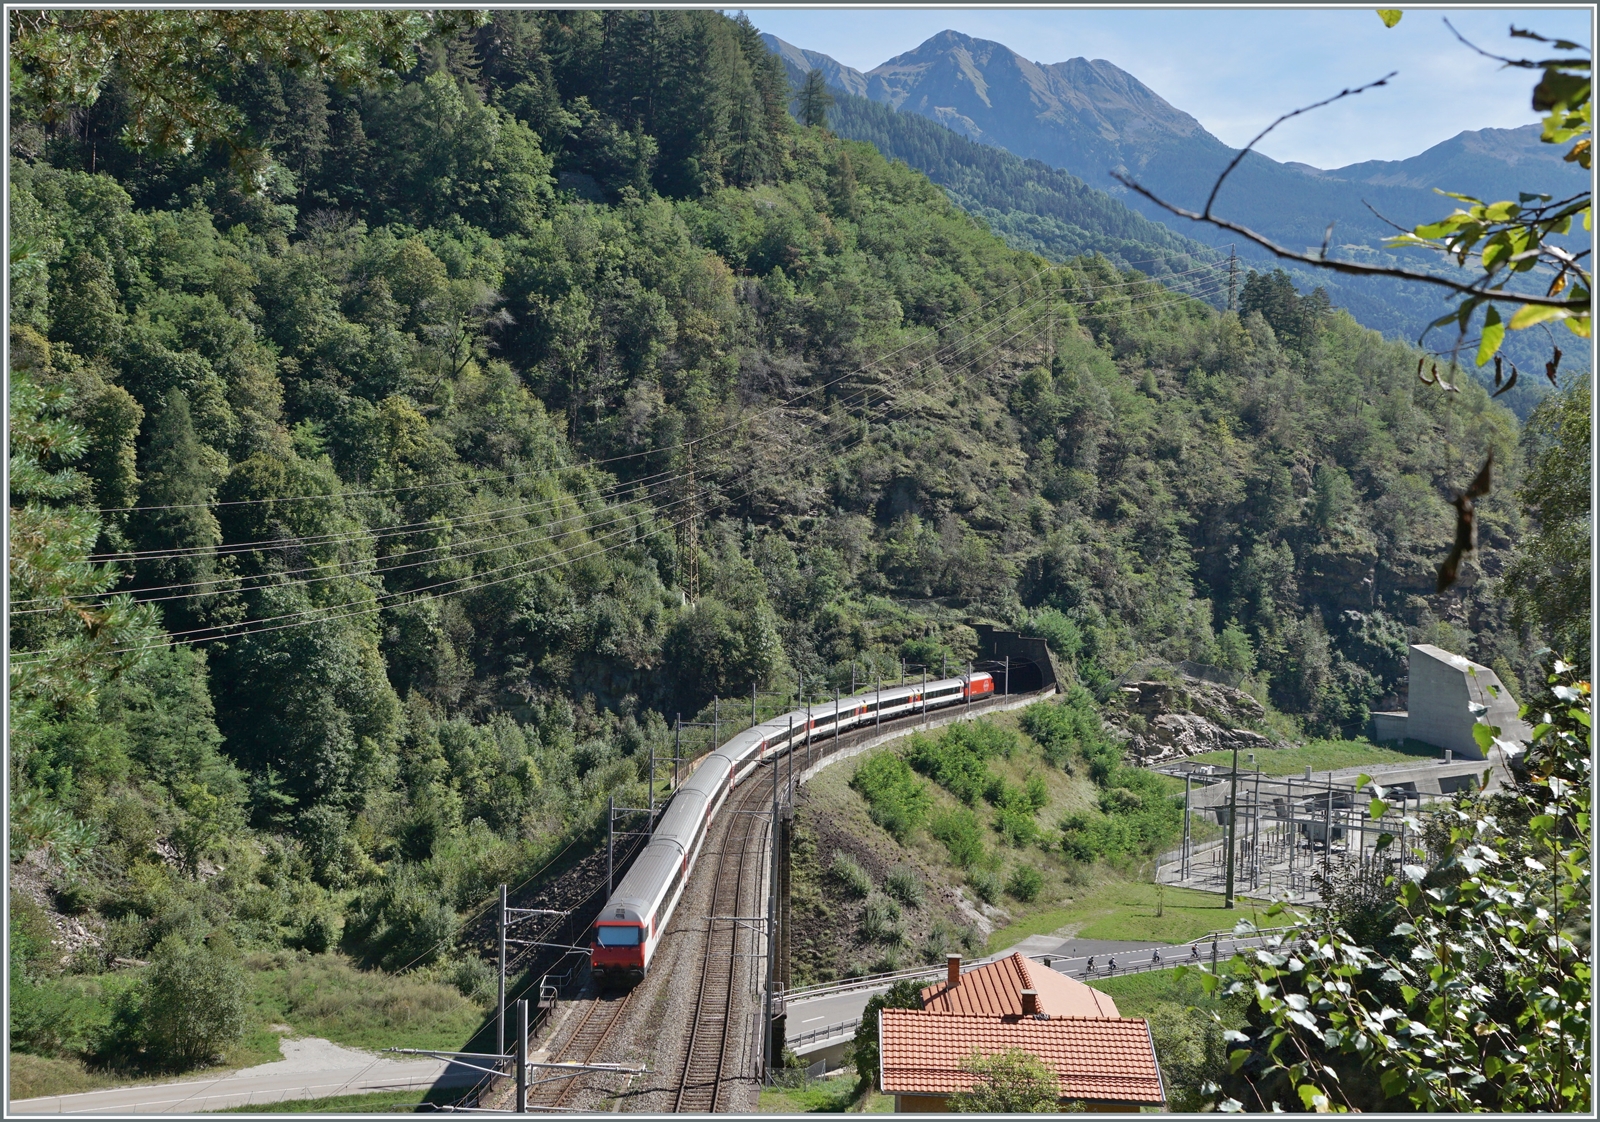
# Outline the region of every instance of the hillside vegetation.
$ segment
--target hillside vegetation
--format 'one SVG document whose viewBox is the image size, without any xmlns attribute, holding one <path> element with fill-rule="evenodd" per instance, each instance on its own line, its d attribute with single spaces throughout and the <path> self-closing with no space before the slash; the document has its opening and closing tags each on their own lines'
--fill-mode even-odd
<svg viewBox="0 0 1600 1122">
<path fill-rule="evenodd" d="M 858 760 L 836 764 L 808 783 L 800 806 L 794 851 L 792 985 L 801 986 L 842 977 L 944 962 L 945 953 L 981 955 L 1005 949 L 1030 935 L 1185 942 L 1257 915 L 1250 900 L 1229 912 L 1218 895 L 1153 884 L 1150 859 L 1176 844 L 1182 833 L 1183 783 L 1124 763 L 1120 748 L 1104 730 L 1087 694 L 1078 688 L 1065 697 L 903 738 Z M 1197 841 L 1214 836 L 1216 828 L 1197 817 L 1192 825 Z M 1363 759 L 1370 746 L 1350 744 L 1351 757 Z"/>
<path fill-rule="evenodd" d="M 1089 255 L 1060 267 L 1007 246 L 906 165 L 787 116 L 784 75 L 749 24 L 708 12 L 514 12 L 427 47 L 406 80 L 369 88 L 323 83 L 303 70 L 241 62 L 225 94 L 269 163 L 243 182 L 221 146 L 133 151 L 119 142 L 129 109 L 117 86 L 70 120 L 16 117 L 13 155 L 10 803 L 12 891 L 39 921 L 12 942 L 12 1050 L 127 1072 L 207 1062 L 245 1031 L 248 953 L 344 954 L 366 970 L 417 971 L 478 999 L 483 969 L 457 941 L 465 918 L 557 856 L 594 844 L 608 797 L 634 807 L 670 717 L 805 680 L 814 690 L 973 653 L 976 621 L 1047 632 L 1067 671 L 1102 697 L 1140 655 L 1233 665 L 1267 684 L 1273 705 L 1312 732 L 1351 730 L 1400 685 L 1407 639 L 1440 642 L 1518 679 L 1539 636 L 1511 629 L 1485 578 L 1503 569 L 1519 524 L 1517 423 L 1475 386 L 1445 395 L 1415 382 L 1417 356 L 1275 278 L 1256 278 L 1241 318 Z M 1480 546 L 1457 589 L 1434 596 L 1434 568 L 1454 533 L 1443 489 L 1464 484 L 1492 448 L 1497 487 L 1479 506 Z M 1008 776 L 992 806 L 1033 798 L 1023 774 Z M 89 1011 L 73 996 L 97 977 L 107 1000 Z M 197 1008 L 209 1019 L 191 1032 L 173 1017 Z"/>
<path fill-rule="evenodd" d="M 1094 248 L 1161 274 L 1177 247 L 1199 261 L 1237 250 L 1248 268 L 1272 269 L 1281 263 L 1261 247 L 1212 225 L 1180 219 L 1110 178 L 1119 169 L 1169 202 L 1198 209 L 1235 153 L 1187 113 L 1165 101 L 1135 76 L 1100 58 L 1035 64 L 1004 45 L 947 30 L 865 74 L 769 35 L 763 37 L 797 83 L 798 73 L 816 67 L 839 93 L 832 117 L 843 136 L 869 140 L 947 188 L 956 203 L 986 221 L 1012 245 L 1049 256 Z M 1375 161 L 1329 171 L 1275 161 L 1254 151 L 1241 162 L 1218 197 L 1218 212 L 1296 251 L 1319 245 L 1334 222 L 1337 253 L 1349 260 L 1427 269 L 1428 257 L 1384 247 L 1394 229 L 1436 220 L 1449 211 L 1437 189 L 1495 201 L 1542 190 L 1559 199 L 1583 190 L 1587 175 L 1532 125 L 1518 129 L 1465 132 L 1406 161 Z M 1428 348 L 1447 351 L 1454 343 L 1449 327 L 1427 330 L 1439 314 L 1437 289 L 1386 278 L 1354 277 L 1289 262 L 1291 280 L 1307 289 L 1322 286 L 1363 325 L 1410 342 L 1426 334 Z M 1539 369 L 1550 357 L 1550 339 L 1514 334 L 1505 340 L 1506 355 L 1526 368 Z M 1500 398 L 1524 419 L 1546 393 L 1547 383 L 1529 380 Z M 1575 368 L 1587 366 L 1588 342 L 1577 337 L 1562 341 Z"/>
</svg>

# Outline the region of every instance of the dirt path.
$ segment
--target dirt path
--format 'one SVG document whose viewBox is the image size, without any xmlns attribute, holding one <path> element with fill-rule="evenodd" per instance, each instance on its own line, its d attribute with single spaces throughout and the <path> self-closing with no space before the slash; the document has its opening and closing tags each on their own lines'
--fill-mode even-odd
<svg viewBox="0 0 1600 1122">
<path fill-rule="evenodd" d="M 477 1082 L 478 1073 L 434 1060 L 399 1060 L 340 1046 L 318 1037 L 281 1041 L 283 1059 L 211 1078 L 168 1083 L 149 1084 L 9 1102 L 7 1115 L 85 1113 L 99 1114 L 192 1113 L 245 1105 L 386 1091 L 416 1090 L 419 1096 L 434 1086 L 466 1086 Z"/>
</svg>

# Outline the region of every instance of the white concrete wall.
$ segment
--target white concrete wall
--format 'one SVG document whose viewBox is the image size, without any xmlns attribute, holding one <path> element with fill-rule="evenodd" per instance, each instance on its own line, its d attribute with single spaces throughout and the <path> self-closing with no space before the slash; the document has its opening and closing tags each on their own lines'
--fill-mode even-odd
<svg viewBox="0 0 1600 1122">
<path fill-rule="evenodd" d="M 1468 706 L 1475 704 L 1488 707 L 1482 718 L 1490 725 L 1499 725 L 1503 739 L 1527 741 L 1532 731 L 1517 718 L 1517 704 L 1493 670 L 1432 645 L 1422 644 L 1409 647 L 1409 699 L 1406 737 L 1453 750 L 1458 757 L 1483 760 L 1484 754 L 1471 733 L 1477 718 Z"/>
</svg>

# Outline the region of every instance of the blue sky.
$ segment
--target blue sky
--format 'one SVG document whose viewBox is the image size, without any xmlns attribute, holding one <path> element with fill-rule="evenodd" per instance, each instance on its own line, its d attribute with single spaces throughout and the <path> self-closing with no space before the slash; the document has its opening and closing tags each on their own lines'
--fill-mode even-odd
<svg viewBox="0 0 1600 1122">
<path fill-rule="evenodd" d="M 1516 127 L 1539 119 L 1528 105 L 1535 75 L 1482 58 L 1455 40 L 1442 16 L 1484 49 L 1513 58 L 1538 45 L 1508 38 L 1507 29 L 1514 25 L 1589 43 L 1589 9 L 1409 9 L 1395 29 L 1385 29 L 1373 8 L 1333 10 L 1217 9 L 831 9 L 747 9 L 757 28 L 865 71 L 947 29 L 1003 43 L 1033 61 L 1051 63 L 1074 57 L 1103 58 L 1126 70 L 1227 143 L 1238 147 L 1281 113 L 1397 70 L 1400 75 L 1384 87 L 1289 122 L 1270 135 L 1259 150 L 1276 159 L 1330 168 L 1370 159 L 1404 159 L 1467 129 Z"/>
</svg>

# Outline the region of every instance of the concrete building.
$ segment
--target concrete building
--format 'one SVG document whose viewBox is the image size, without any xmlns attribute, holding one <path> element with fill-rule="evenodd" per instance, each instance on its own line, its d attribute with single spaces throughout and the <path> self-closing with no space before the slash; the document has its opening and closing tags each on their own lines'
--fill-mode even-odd
<svg viewBox="0 0 1600 1122">
<path fill-rule="evenodd" d="M 1430 644 L 1418 644 L 1409 647 L 1409 709 L 1405 712 L 1373 713 L 1374 740 L 1409 739 L 1451 750 L 1456 757 L 1483 760 L 1484 754 L 1473 735 L 1473 727 L 1481 717 L 1487 724 L 1501 727 L 1501 739 L 1530 741 L 1531 729 L 1518 718 L 1518 705 L 1493 670 Z"/>
</svg>

